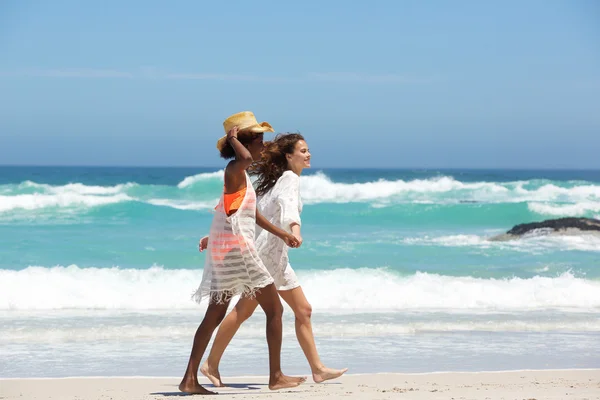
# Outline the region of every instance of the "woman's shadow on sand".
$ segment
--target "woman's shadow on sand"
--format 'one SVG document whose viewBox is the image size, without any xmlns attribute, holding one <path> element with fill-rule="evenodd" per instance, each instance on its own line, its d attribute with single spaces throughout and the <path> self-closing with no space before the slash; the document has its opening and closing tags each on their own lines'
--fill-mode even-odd
<svg viewBox="0 0 600 400">
<path fill-rule="evenodd" d="M 239 395 L 248 394 L 248 390 L 259 390 L 268 386 L 266 383 L 236 383 L 232 384 L 228 384 L 225 388 L 217 387 L 211 384 L 202 385 L 207 389 L 213 391 L 217 390 L 217 395 L 221 394 L 226 395 Z M 185 393 L 178 391 L 174 391 L 172 392 L 158 392 L 150 393 L 150 395 L 154 395 L 168 397 L 189 396 L 193 396 L 194 394 Z M 300 386 L 286 390 L 285 389 L 277 391 L 279 393 L 296 393 L 304 390 L 297 390 L 302 388 L 302 384 Z M 272 391 L 265 391 L 258 393 L 252 393 L 255 394 L 272 394 Z M 244 389 L 242 392 L 234 389 Z M 333 383 L 326 383 L 329 384 L 340 384 L 337 382 Z"/>
<path fill-rule="evenodd" d="M 238 383 L 236 384 L 228 384 L 225 388 L 216 387 L 211 384 L 202 385 L 207 389 L 213 391 L 217 390 L 219 394 L 242 394 L 245 392 L 230 391 L 226 389 L 236 389 L 255 390 L 259 390 L 263 387 L 267 386 L 267 384 L 261 383 Z M 158 392 L 150 393 L 150 395 L 159 395 L 167 397 L 184 396 L 191 396 L 194 394 L 185 393 L 178 391 L 173 392 Z"/>
</svg>

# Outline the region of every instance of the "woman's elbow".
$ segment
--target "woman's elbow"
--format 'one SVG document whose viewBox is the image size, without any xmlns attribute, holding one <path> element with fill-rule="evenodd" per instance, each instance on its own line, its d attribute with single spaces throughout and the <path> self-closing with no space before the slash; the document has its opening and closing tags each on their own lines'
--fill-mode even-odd
<svg viewBox="0 0 600 400">
<path fill-rule="evenodd" d="M 254 161 L 251 155 L 246 155 L 238 158 L 238 162 L 245 168 L 243 169 L 247 169 Z"/>
</svg>

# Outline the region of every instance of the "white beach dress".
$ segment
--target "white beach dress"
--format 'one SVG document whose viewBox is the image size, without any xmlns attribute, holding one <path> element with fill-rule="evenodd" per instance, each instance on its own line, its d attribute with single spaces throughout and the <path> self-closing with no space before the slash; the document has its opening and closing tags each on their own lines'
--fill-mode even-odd
<svg viewBox="0 0 600 400">
<path fill-rule="evenodd" d="M 268 221 L 286 231 L 291 233 L 290 224 L 295 223 L 301 225 L 300 214 L 302 210 L 302 203 L 299 191 L 300 177 L 290 170 L 284 172 L 273 187 L 258 200 L 258 210 Z M 289 263 L 288 252 L 288 247 L 282 240 L 270 233 L 258 227 L 255 243 L 258 253 L 274 280 L 277 290 L 290 290 L 300 286 L 297 276 Z"/>
<path fill-rule="evenodd" d="M 196 302 L 201 302 L 203 298 L 208 298 L 210 302 L 220 304 L 230 300 L 234 296 L 239 295 L 254 296 L 256 291 L 274 282 L 274 281 L 258 254 L 254 241 L 255 237 L 256 217 L 256 194 L 249 177 L 246 172 L 246 193 L 238 210 L 230 216 L 226 215 L 224 207 L 224 195 L 222 194 L 211 225 L 202 281 L 198 289 L 193 296 Z"/>
</svg>

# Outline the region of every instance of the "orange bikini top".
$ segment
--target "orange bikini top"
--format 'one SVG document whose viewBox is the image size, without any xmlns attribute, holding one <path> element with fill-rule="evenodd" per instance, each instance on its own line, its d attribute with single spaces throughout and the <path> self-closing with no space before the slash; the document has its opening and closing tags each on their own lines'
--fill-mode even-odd
<svg viewBox="0 0 600 400">
<path fill-rule="evenodd" d="M 232 214 L 239 209 L 245 196 L 246 192 L 246 187 L 236 192 L 230 194 L 224 193 L 224 204 L 225 212 L 228 216 Z"/>
</svg>

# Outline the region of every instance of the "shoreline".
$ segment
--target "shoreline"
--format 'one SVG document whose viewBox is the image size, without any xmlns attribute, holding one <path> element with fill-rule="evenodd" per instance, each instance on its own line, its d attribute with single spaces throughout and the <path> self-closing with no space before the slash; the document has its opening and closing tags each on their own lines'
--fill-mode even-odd
<svg viewBox="0 0 600 400">
<path fill-rule="evenodd" d="M 463 371 L 454 371 L 450 370 L 446 371 L 416 372 L 377 372 L 355 373 L 347 373 L 342 376 L 349 377 L 388 375 L 417 376 L 435 375 L 456 374 L 496 374 L 526 372 L 548 372 L 552 373 L 557 372 L 572 372 L 581 371 L 583 372 L 596 371 L 600 374 L 600 367 L 596 368 L 563 368 L 541 369 L 519 369 L 497 370 Z M 67 380 L 71 379 L 75 380 L 80 379 L 160 379 L 180 379 L 182 376 L 167 376 L 135 375 L 119 375 L 93 376 L 74 376 L 52 377 L 0 377 L 0 381 L 17 380 Z M 232 379 L 268 379 L 268 375 L 237 375 L 229 377 Z M 204 376 L 199 373 L 199 379 L 204 379 Z M 300 374 L 290 374 L 293 375 L 302 375 Z"/>
<path fill-rule="evenodd" d="M 229 386 L 224 388 L 213 388 L 203 376 L 199 377 L 201 384 L 219 393 L 219 398 L 256 399 L 266 396 L 276 400 L 293 397 L 301 400 L 316 399 L 327 399 L 333 396 L 356 398 L 365 400 L 375 398 L 384 400 L 397 398 L 418 399 L 538 399 L 582 399 L 595 400 L 600 399 L 600 369 L 556 369 L 552 370 L 518 370 L 504 371 L 352 374 L 345 375 L 338 379 L 321 384 L 308 381 L 296 388 L 270 392 L 267 386 L 268 380 L 267 376 L 242 376 L 227 378 Z M 66 377 L 62 378 L 0 378 L 0 396 L 3 400 L 30 399 L 78 399 L 93 400 L 108 399 L 119 400 L 134 399 L 147 400 L 184 395 L 177 390 L 180 377 Z"/>
</svg>

